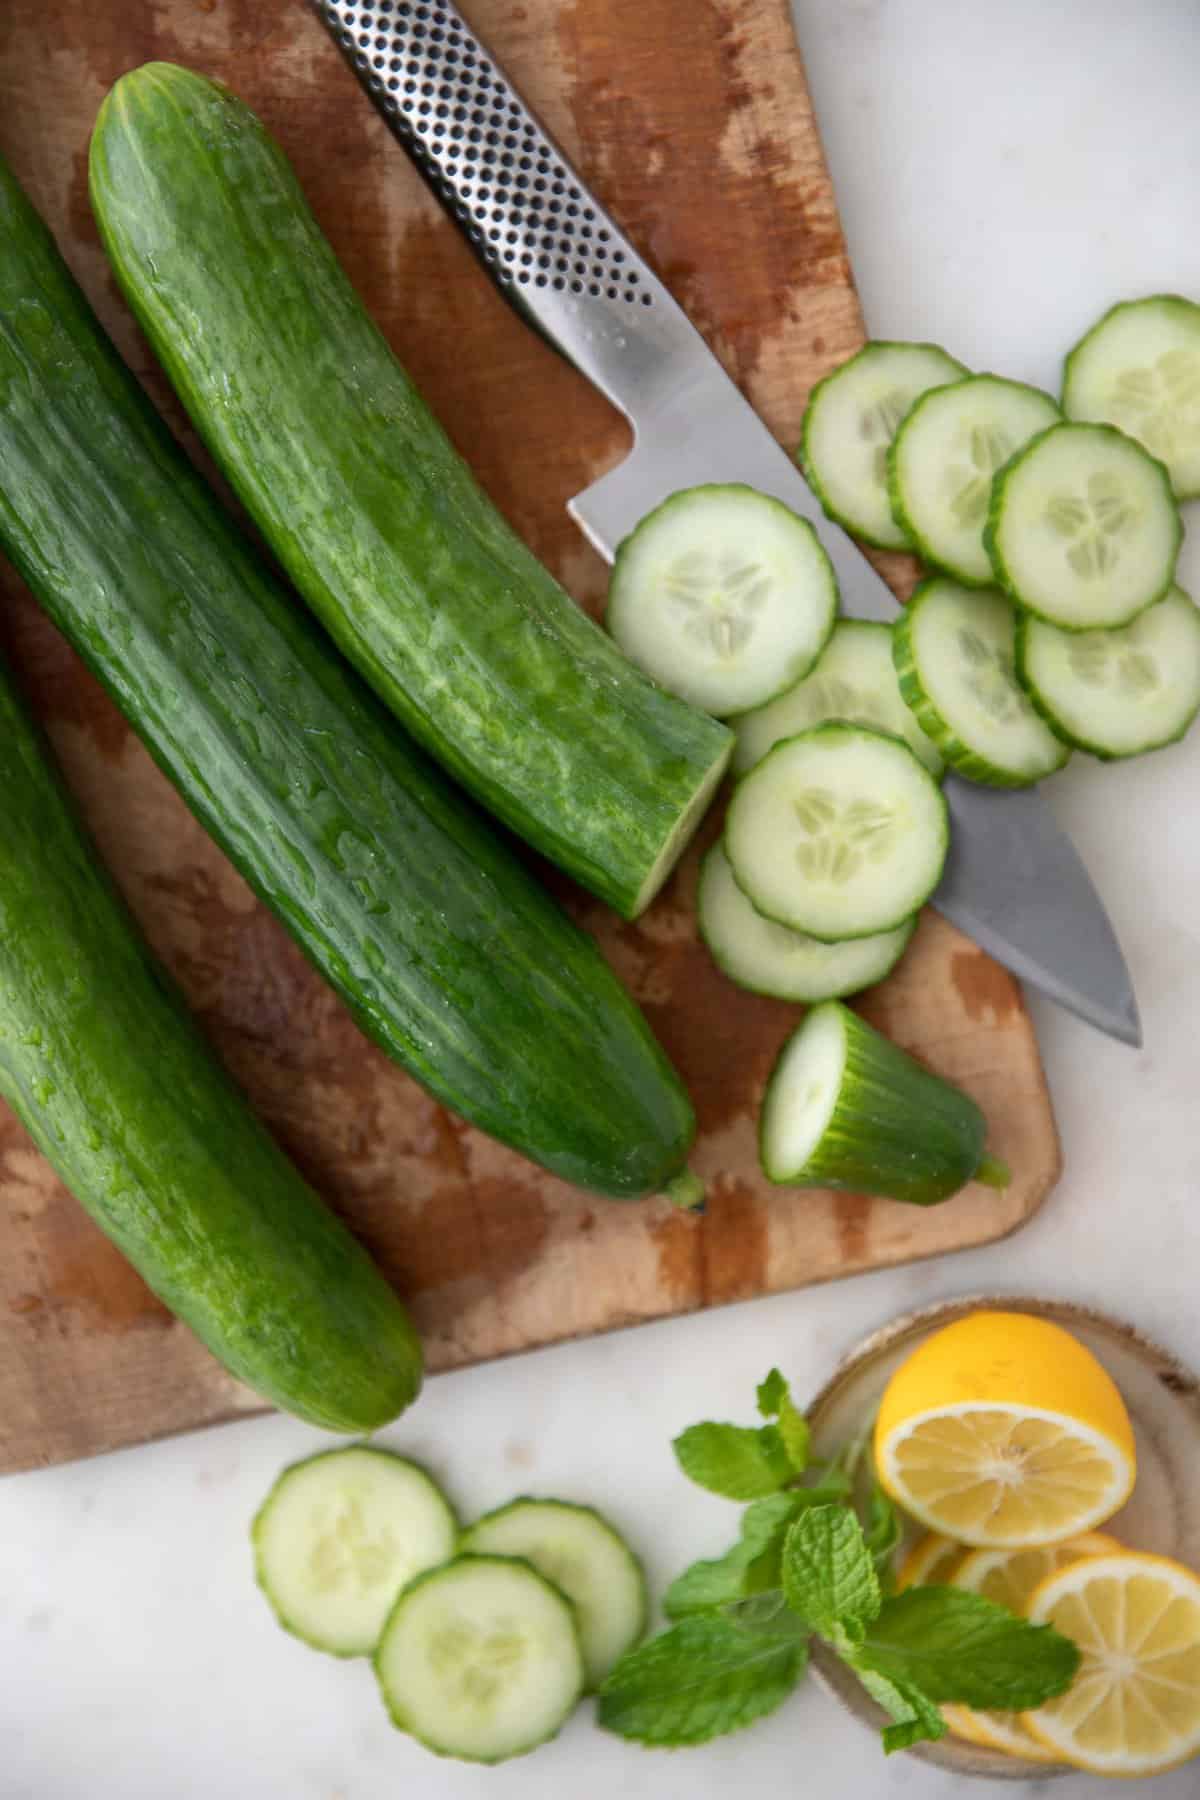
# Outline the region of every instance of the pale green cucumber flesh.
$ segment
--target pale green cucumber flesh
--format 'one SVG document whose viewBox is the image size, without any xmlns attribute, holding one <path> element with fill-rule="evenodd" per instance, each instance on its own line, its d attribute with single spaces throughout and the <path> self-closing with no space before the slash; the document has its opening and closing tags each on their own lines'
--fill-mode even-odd
<svg viewBox="0 0 1200 1800">
<path fill-rule="evenodd" d="M 1072 420 L 1110 423 L 1136 439 L 1167 467 L 1177 499 L 1200 496 L 1200 305 L 1176 295 L 1159 295 L 1114 305 L 1068 354 L 1065 363 L 1062 400 L 1064 413 Z"/>
<path fill-rule="evenodd" d="M 441 1491 L 422 1467 L 395 1453 L 376 1446 L 360 1445 L 317 1454 L 282 1471 L 255 1517 L 252 1530 L 256 1578 L 282 1627 L 315 1648 L 342 1657 L 372 1654 L 397 1596 L 416 1576 L 451 1559 L 459 1536 L 455 1516 Z"/>
<path fill-rule="evenodd" d="M 823 942 L 772 922 L 756 911 L 735 880 L 722 844 L 718 842 L 708 851 L 701 870 L 697 906 L 698 929 L 715 961 L 729 978 L 748 990 L 797 1003 L 811 1003 L 856 993 L 884 979 L 898 963 L 916 928 L 916 917 L 887 932 L 837 943 Z"/>
<path fill-rule="evenodd" d="M 1034 435 L 1060 420 L 1061 413 L 1052 398 L 1035 387 L 982 373 L 923 394 L 900 425 L 888 454 L 889 498 L 895 518 L 920 556 L 966 585 L 989 586 L 995 579 L 983 540 L 994 474 Z"/>
<path fill-rule="evenodd" d="M 1107 631 L 1065 633 L 1029 616 L 1018 622 L 1017 659 L 1020 677 L 1039 711 L 1062 740 L 1107 761 L 1134 756 L 1178 742 L 1200 710 L 1200 610 L 1182 590 L 1174 586 L 1165 598 L 1140 613 L 1128 626 Z"/>
<path fill-rule="evenodd" d="M 814 387 L 806 409 L 798 455 L 807 479 L 827 515 L 865 542 L 880 548 L 909 548 L 908 539 L 892 515 L 887 488 L 887 450 L 897 428 L 917 398 L 927 390 L 967 375 L 966 367 L 935 345 L 877 340 L 868 343 Z"/>
<path fill-rule="evenodd" d="M 383 1700 L 394 1723 L 439 1755 L 492 1764 L 525 1754 L 557 1734 L 584 1692 L 585 1671 L 574 1612 L 565 1596 L 527 1561 L 468 1553 L 417 1578 L 399 1597 L 387 1621 L 373 1661 Z"/>
<path fill-rule="evenodd" d="M 756 909 L 773 921 L 829 943 L 870 936 L 900 927 L 926 902 L 940 880 L 948 847 L 948 808 L 937 783 L 909 748 L 898 739 L 860 727 L 831 722 L 781 742 L 737 785 L 728 811 L 723 844 L 736 881 Z"/>
<path fill-rule="evenodd" d="M 651 683 L 565 593 L 488 501 L 362 306 L 307 204 L 288 162 L 251 112 L 229 92 L 189 71 L 158 62 L 123 75 L 101 108 L 91 145 L 90 191 L 101 234 L 124 293 L 201 435 L 280 563 L 349 659 L 426 749 L 512 830 L 627 917 L 648 900 L 651 872 L 665 880 L 664 848 L 683 849 L 679 825 L 728 759 L 732 741 L 725 729 Z"/>
<path fill-rule="evenodd" d="M 643 1637 L 648 1619 L 648 1598 L 642 1566 L 626 1542 L 604 1518 L 592 1508 L 561 1501 L 522 1497 L 480 1519 L 463 1534 L 462 1551 L 523 1558 L 560 1589 L 574 1606 L 589 1689 L 597 1688 L 621 1655 Z"/>
<path fill-rule="evenodd" d="M 628 1198 L 659 1190 L 683 1167 L 695 1126 L 690 1103 L 645 1022 L 598 952 L 453 785 L 399 730 L 302 608 L 269 576 L 171 438 L 107 340 L 29 203 L 0 164 L 0 542 L 61 630 L 125 713 L 189 806 L 380 1047 L 456 1113 L 579 1186 Z"/>
<path fill-rule="evenodd" d="M 900 693 L 892 656 L 892 626 L 883 622 L 840 619 L 810 674 L 766 705 L 747 712 L 732 721 L 738 737 L 732 767 L 735 776 L 749 772 L 776 743 L 825 722 L 856 723 L 901 737 L 936 778 L 942 771 L 942 757 L 920 728 Z"/>
<path fill-rule="evenodd" d="M 760 1121 L 761 1162 L 769 1179 L 779 1184 L 854 1191 L 927 1206 L 948 1198 L 973 1178 L 1002 1181 L 1007 1171 L 984 1157 L 986 1122 L 976 1103 L 965 1093 L 926 1070 L 837 1001 L 814 1008 L 784 1046 L 769 1081 Z"/>
<path fill-rule="evenodd" d="M 1020 606 L 1065 629 L 1108 628 L 1124 624 L 1164 594 L 1172 583 L 1183 530 L 1166 469 L 1133 440 L 1108 425 L 1061 423 L 1035 436 L 995 477 L 984 539 L 998 582 Z"/>
<path fill-rule="evenodd" d="M 812 526 L 777 499 L 741 484 L 709 484 L 678 491 L 643 518 L 617 549 L 604 623 L 629 659 L 669 691 L 719 717 L 762 704 L 809 672 L 832 632 L 838 604 L 837 585 L 831 563 Z"/>
<path fill-rule="evenodd" d="M 1037 713 L 1015 672 L 1016 608 L 998 589 L 967 589 L 945 577 L 932 577 L 918 586 L 894 631 L 894 652 L 901 693 L 925 732 L 936 743 L 947 763 L 968 780 L 999 787 L 1027 787 L 1062 767 L 1071 752 Z"/>
</svg>

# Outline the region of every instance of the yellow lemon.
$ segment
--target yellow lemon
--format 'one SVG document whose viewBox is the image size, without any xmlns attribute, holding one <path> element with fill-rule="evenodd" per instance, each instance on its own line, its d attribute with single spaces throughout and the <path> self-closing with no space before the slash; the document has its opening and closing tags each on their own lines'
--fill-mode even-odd
<svg viewBox="0 0 1200 1800">
<path fill-rule="evenodd" d="M 1088 1559 L 1053 1573 L 1037 1587 L 1028 1605 L 1028 1618 L 1037 1623 L 1049 1623 L 1078 1644 L 1084 1660 L 1068 1693 L 1022 1716 L 1034 1737 L 1072 1765 L 1106 1775 L 1144 1775 L 1172 1767 L 1200 1751 L 1200 1577 L 1169 1559 L 1141 1553 L 1126 1552 Z"/>
<path fill-rule="evenodd" d="M 1121 1552 L 1123 1547 L 1113 1538 L 1101 1532 L 1086 1533 L 1057 1545 L 1018 1550 L 972 1550 L 962 1559 L 949 1578 L 954 1586 L 983 1595 L 1022 1617 L 1034 1592 L 1046 1577 L 1082 1558 Z M 1046 1761 L 1059 1761 L 1060 1757 L 1032 1736 L 1019 1713 L 1008 1711 L 975 1711 L 959 1704 L 946 1704 L 941 1711 L 950 1730 L 969 1741 L 1006 1751 L 1012 1755 Z"/>
<path fill-rule="evenodd" d="M 1132 1429 L 1120 1393 L 1097 1359 L 1068 1331 L 1029 1314 L 978 1311 L 930 1335 L 894 1372 L 884 1392 L 875 1428 L 874 1449 L 879 1478 L 892 1498 L 929 1529 L 975 1547 L 1012 1548 L 1058 1543 L 1101 1524 L 1123 1504 L 1133 1486 L 1136 1464 Z"/>
<path fill-rule="evenodd" d="M 902 1591 L 912 1586 L 951 1583 L 953 1570 L 963 1558 L 964 1546 L 957 1541 L 936 1533 L 926 1533 L 916 1542 L 903 1559 L 896 1580 L 896 1591 Z"/>
</svg>

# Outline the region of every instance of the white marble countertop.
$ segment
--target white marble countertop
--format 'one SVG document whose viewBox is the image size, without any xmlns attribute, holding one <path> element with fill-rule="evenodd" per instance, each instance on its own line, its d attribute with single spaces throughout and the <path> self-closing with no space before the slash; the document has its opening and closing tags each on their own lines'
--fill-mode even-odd
<svg viewBox="0 0 1200 1800">
<path fill-rule="evenodd" d="M 884 1762 L 871 1738 L 812 1685 L 748 1734 L 675 1756 L 643 1752 L 597 1732 L 585 1707 L 553 1746 L 495 1772 L 436 1761 L 390 1729 L 363 1666 L 319 1658 L 278 1632 L 251 1581 L 245 1527 L 280 1465 L 317 1447 L 317 1434 L 277 1417 L 0 1483 L 0 1798 L 12 1800 L 371 1800 L 403 1791 L 426 1799 L 707 1800 L 735 1784 L 745 1800 L 804 1793 L 822 1800 L 946 1800 L 962 1786 L 907 1756 Z M 687 1486 L 672 1466 L 669 1437 L 700 1416 L 747 1417 L 755 1382 L 776 1361 L 809 1393 L 854 1338 L 912 1304 L 986 1288 L 1066 1295 L 1118 1310 L 1199 1366 L 1200 1138 L 1196 1130 L 1196 1048 L 1200 1038 L 1200 832 L 1194 798 L 1200 772 L 1200 736 L 1138 767 L 1076 766 L 1054 784 L 1054 800 L 1105 894 L 1134 969 L 1147 1043 L 1135 1054 L 1033 1001 L 1067 1157 L 1066 1176 L 1038 1219 L 1016 1238 L 984 1251 L 596 1340 L 432 1381 L 417 1411 L 386 1437 L 434 1466 L 466 1510 L 483 1509 L 523 1489 L 580 1497 L 608 1509 L 646 1555 L 656 1588 L 692 1556 L 715 1552 L 729 1536 L 730 1507 Z M 1001 7 L 947 0 L 796 0 L 798 23 L 870 329 L 883 336 L 937 339 L 969 363 L 1053 387 L 1061 354 L 1108 302 L 1151 290 L 1200 294 L 1199 12 L 1189 0 L 1009 0 Z M 1151 1800 L 1195 1800 L 1200 1778 L 1196 1765 L 1137 1788 Z M 1070 1800 L 1112 1795 L 1111 1785 L 1080 1776 L 1062 1786 Z M 1183 580 L 1200 594 L 1200 540 L 1184 547 Z"/>
</svg>

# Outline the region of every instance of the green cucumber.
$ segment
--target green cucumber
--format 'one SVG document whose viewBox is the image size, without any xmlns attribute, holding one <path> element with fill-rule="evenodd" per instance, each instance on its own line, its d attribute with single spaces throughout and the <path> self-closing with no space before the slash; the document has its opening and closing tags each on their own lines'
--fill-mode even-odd
<svg viewBox="0 0 1200 1800">
<path fill-rule="evenodd" d="M 429 1474 L 416 1463 L 377 1445 L 359 1445 L 315 1454 L 286 1468 L 274 1483 L 252 1524 L 256 1580 L 284 1629 L 316 1649 L 344 1658 L 373 1654 L 396 1598 L 412 1579 L 454 1557 L 459 1527 L 449 1504 Z"/>
<path fill-rule="evenodd" d="M 1017 612 L 1011 600 L 997 589 L 966 588 L 940 575 L 921 582 L 894 628 L 893 649 L 900 690 L 918 722 L 952 768 L 969 780 L 997 787 L 1026 787 L 1059 770 L 1071 753 L 1036 710 L 1014 671 Z"/>
<path fill-rule="evenodd" d="M 160 62 L 122 76 L 100 110 L 91 149 L 91 197 L 105 247 L 129 302 L 208 447 L 302 596 L 397 717 L 454 776 L 512 830 L 628 918 L 641 912 L 667 877 L 715 790 L 732 748 L 730 732 L 650 682 L 567 596 L 483 495 L 352 290 L 282 154 L 247 107 L 225 90 L 189 71 Z"/>
<path fill-rule="evenodd" d="M 482 1517 L 463 1534 L 463 1551 L 523 1558 L 562 1591 L 574 1607 L 589 1689 L 597 1689 L 618 1659 L 644 1635 L 648 1616 L 648 1598 L 642 1565 L 623 1538 L 594 1508 L 558 1500 L 522 1497 Z"/>
<path fill-rule="evenodd" d="M 451 784 L 399 731 L 305 612 L 267 573 L 191 467 L 108 342 L 27 199 L 0 165 L 0 542 L 59 627 L 115 699 L 193 811 L 381 1048 L 458 1114 L 579 1186 L 625 1198 L 660 1190 L 681 1169 L 695 1128 L 690 1103 L 645 1023 L 588 936 L 576 928 Z"/>
<path fill-rule="evenodd" d="M 941 1202 L 973 1179 L 1002 1188 L 1010 1178 L 1006 1166 L 985 1154 L 986 1120 L 976 1103 L 960 1090 L 926 1070 L 836 1000 L 814 1007 L 783 1047 L 770 1078 L 760 1118 L 760 1150 L 763 1169 L 770 1181 L 784 1185 L 853 1191 L 923 1205 Z"/>
<path fill-rule="evenodd" d="M 153 1289 L 234 1375 L 272 1403 L 328 1430 L 371 1431 L 393 1419 L 420 1391 L 421 1346 L 396 1296 L 364 1251 L 303 1180 L 254 1116 L 200 1035 L 163 969 L 154 960 L 76 821 L 70 801 L 6 674 L 0 670 L 0 1093 L 72 1193 Z M 12 317 L 0 302 L 0 347 Z"/>
<path fill-rule="evenodd" d="M 387 1621 L 373 1662 L 382 1697 L 394 1724 L 440 1755 L 493 1764 L 527 1753 L 557 1734 L 585 1691 L 585 1670 L 574 1609 L 562 1592 L 525 1560 L 467 1553 L 417 1578 L 403 1591 Z"/>
<path fill-rule="evenodd" d="M 1200 304 L 1176 295 L 1157 295 L 1113 305 L 1074 347 L 1065 360 L 1062 396 L 1063 411 L 1070 420 L 1110 423 L 1137 440 L 1167 467 L 1177 499 L 1200 497 Z"/>
</svg>

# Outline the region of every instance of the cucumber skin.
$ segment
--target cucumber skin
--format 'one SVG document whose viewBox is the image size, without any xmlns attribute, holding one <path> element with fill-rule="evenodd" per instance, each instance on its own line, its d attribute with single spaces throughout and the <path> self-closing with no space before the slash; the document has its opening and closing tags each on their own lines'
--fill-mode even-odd
<svg viewBox="0 0 1200 1800">
<path fill-rule="evenodd" d="M 1098 321 L 1079 339 L 1064 359 L 1060 398 L 1061 410 L 1069 422 L 1103 423 L 1072 412 L 1069 403 L 1069 393 L 1074 363 L 1091 341 L 1114 316 L 1153 303 L 1184 310 L 1195 320 L 1200 314 L 1200 309 L 1195 302 L 1177 294 L 1157 294 L 1143 297 L 1137 300 L 1118 302 L 1108 308 Z M 1200 497 L 1200 487 L 1177 491 L 1172 483 L 1172 491 L 1177 501 L 1183 502 Z M 1094 755 L 1102 756 L 1101 752 L 1093 750 L 1088 745 L 1079 745 Z"/>
<path fill-rule="evenodd" d="M 1098 422 L 1065 419 L 1028 440 L 996 473 L 993 480 L 987 520 L 983 534 L 984 545 L 996 576 L 996 582 L 1017 606 L 1061 630 L 1082 632 L 1106 628 L 1087 624 L 1071 625 L 1043 613 L 1023 599 L 1013 586 L 996 539 L 996 533 L 1003 509 L 1005 484 L 1019 462 L 1054 432 L 1085 424 L 1089 430 L 1108 433 L 1137 448 L 1157 469 L 1174 512 L 1175 528 L 1175 548 L 1167 578 L 1161 589 L 1139 608 L 1140 612 L 1164 597 L 1176 581 L 1176 564 L 1183 537 L 1183 525 L 1166 467 L 1137 441 L 1113 426 Z M 1134 614 L 1109 628 L 1119 629 L 1139 614 Z"/>
<path fill-rule="evenodd" d="M 893 656 L 902 696 L 924 731 L 940 750 L 948 766 L 967 779 L 986 786 L 1017 789 L 1031 786 L 1062 768 L 1070 758 L 1070 746 L 1057 729 L 1050 727 L 1063 747 L 1063 755 L 1054 768 L 1029 777 L 1015 775 L 972 750 L 950 728 L 927 694 L 918 674 L 912 648 L 913 618 L 923 595 L 944 578 L 936 575 L 919 582 L 893 629 Z M 1022 613 L 1018 606 L 1016 613 L 1018 635 Z"/>
<path fill-rule="evenodd" d="M 840 365 L 814 385 L 807 400 L 796 458 L 805 478 L 827 517 L 848 532 L 859 542 L 879 550 L 898 552 L 912 551 L 913 543 L 900 522 L 895 523 L 900 542 L 890 541 L 866 534 L 828 500 L 808 453 L 808 439 L 812 410 L 824 388 L 846 368 L 872 350 L 917 349 L 948 355 L 940 346 L 927 342 L 904 342 L 870 339 Z M 970 372 L 965 365 L 960 365 L 962 377 L 968 376 Z"/>
<path fill-rule="evenodd" d="M 889 503 L 898 528 L 904 532 L 915 553 L 934 569 L 942 572 L 963 586 L 983 589 L 993 584 L 993 576 L 980 577 L 952 566 L 934 554 L 926 538 L 918 531 L 905 507 L 899 478 L 897 444 L 906 426 L 926 400 L 942 389 L 930 389 L 920 396 L 900 426 L 888 449 L 887 462 L 887 480 Z M 1014 381 L 982 371 L 943 385 L 957 387 L 962 381 L 1003 380 L 1010 386 L 1020 387 L 1053 403 L 1052 397 L 1032 384 Z"/>
<path fill-rule="evenodd" d="M 263 1594 L 278 1625 L 292 1637 L 323 1654 L 350 1661 L 373 1655 L 372 1651 L 334 1649 L 303 1632 L 282 1612 L 264 1576 L 260 1552 L 261 1531 L 267 1512 L 282 1484 L 298 1469 L 342 1453 L 343 1446 L 320 1452 L 287 1465 L 275 1480 L 254 1516 L 251 1525 L 251 1541 L 256 1585 Z M 457 1514 L 440 1486 L 422 1463 L 380 1445 L 362 1443 L 348 1447 L 402 1463 L 426 1479 L 444 1504 L 457 1529 L 457 1537 L 451 1560 L 457 1555 L 462 1533 Z"/>
<path fill-rule="evenodd" d="M 691 1104 L 646 1023 L 588 936 L 573 925 L 476 812 L 403 735 L 343 663 L 308 615 L 270 578 L 188 462 L 109 343 L 33 208 L 0 161 L 0 542 L 53 619 L 132 723 L 194 813 L 347 1004 L 365 1033 L 440 1100 L 494 1136 L 579 1186 L 629 1199 L 657 1190 L 681 1168 L 695 1131 Z"/>
<path fill-rule="evenodd" d="M 193 1024 L 167 976 L 149 951 L 73 816 L 72 805 L 6 675 L 0 674 L 0 1092 L 73 1194 L 154 1291 L 234 1375 L 276 1405 L 326 1430 L 361 1432 L 387 1424 L 417 1396 L 422 1378 L 421 1346 L 398 1299 L 362 1248 L 308 1186 L 250 1111 Z"/>
<path fill-rule="evenodd" d="M 806 1020 L 831 1007 L 839 1011 L 848 1040 L 846 1063 L 838 1099 L 828 1124 L 806 1165 L 797 1171 L 773 1170 L 766 1145 L 772 1091 L 790 1047 L 804 1027 L 803 1022 L 785 1043 L 769 1078 L 760 1115 L 760 1162 L 772 1184 L 858 1192 L 924 1206 L 937 1204 L 961 1190 L 975 1175 L 983 1159 L 987 1125 L 979 1106 L 965 1093 L 925 1069 L 835 999 L 808 1013 Z"/>
<path fill-rule="evenodd" d="M 105 248 L 126 297 L 206 444 L 299 592 L 394 714 L 455 778 L 521 837 L 629 919 L 654 897 L 649 879 L 705 779 L 714 788 L 733 748 L 732 732 L 650 682 L 567 596 L 486 499 L 368 316 L 307 205 L 290 165 L 248 108 L 213 82 L 170 64 L 149 64 L 122 77 L 102 105 L 91 144 L 90 192 Z"/>
<path fill-rule="evenodd" d="M 1103 762 L 1120 762 L 1168 748 L 1183 739 L 1200 714 L 1200 703 L 1172 734 L 1136 750 L 1114 751 L 1071 731 L 1055 714 L 1028 673 L 1025 666 L 1025 649 L 1028 632 L 1028 620 L 1018 612 L 1016 632 L 1016 650 L 1015 667 L 1022 687 L 1035 710 L 1055 736 L 1065 745 L 1083 752 Z"/>
<path fill-rule="evenodd" d="M 577 1613 L 566 1595 L 525 1558 L 499 1557 L 461 1550 L 451 1561 L 416 1577 L 401 1593 L 384 1628 L 372 1662 L 384 1707 L 393 1725 L 434 1754 L 446 1760 L 469 1762 L 492 1767 L 530 1753 L 556 1738 L 586 1693 L 582 1653 L 580 1648 L 581 1683 L 572 1706 L 561 1720 L 539 1739 L 505 1755 L 493 1757 L 471 1757 L 444 1749 L 415 1731 L 387 1690 L 380 1669 L 380 1658 L 391 1621 L 407 1596 L 412 1594 L 419 1586 L 463 1562 L 493 1562 L 518 1563 L 560 1599 L 567 1608 L 575 1625 L 575 1636 L 578 1643 Z"/>
</svg>

